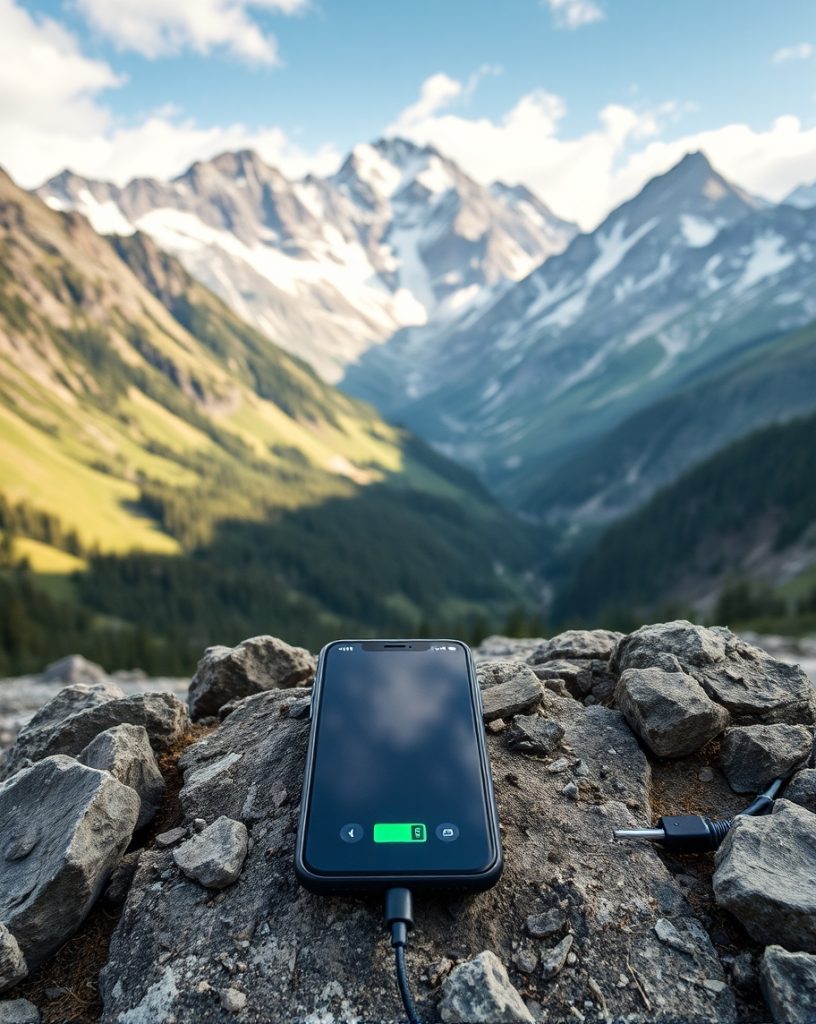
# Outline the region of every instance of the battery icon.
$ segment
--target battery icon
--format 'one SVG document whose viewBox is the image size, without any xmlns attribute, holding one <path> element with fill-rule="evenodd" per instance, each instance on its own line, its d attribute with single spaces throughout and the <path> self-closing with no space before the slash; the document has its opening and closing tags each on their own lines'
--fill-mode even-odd
<svg viewBox="0 0 816 1024">
<path fill-rule="evenodd" d="M 427 838 L 426 824 L 418 823 L 375 823 L 373 831 L 373 838 L 375 843 L 401 843 L 426 842 Z"/>
</svg>

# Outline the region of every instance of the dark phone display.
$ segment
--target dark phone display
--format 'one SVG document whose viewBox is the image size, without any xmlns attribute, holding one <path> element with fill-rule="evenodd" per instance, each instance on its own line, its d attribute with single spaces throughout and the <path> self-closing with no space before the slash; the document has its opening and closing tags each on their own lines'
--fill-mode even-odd
<svg viewBox="0 0 816 1024">
<path fill-rule="evenodd" d="M 333 645 L 327 649 L 319 704 L 309 811 L 306 825 L 305 860 L 311 871 L 343 874 L 364 873 L 481 872 L 490 866 L 494 858 L 477 730 L 483 728 L 475 713 L 465 649 L 462 645 L 432 642 L 409 650 L 367 649 L 359 642 Z"/>
</svg>

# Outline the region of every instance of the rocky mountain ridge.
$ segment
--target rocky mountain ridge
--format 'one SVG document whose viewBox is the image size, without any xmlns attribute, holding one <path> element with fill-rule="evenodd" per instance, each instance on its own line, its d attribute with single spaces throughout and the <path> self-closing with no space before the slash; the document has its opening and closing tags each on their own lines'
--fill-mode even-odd
<svg viewBox="0 0 816 1024">
<path fill-rule="evenodd" d="M 816 912 L 812 883 L 816 842 L 816 772 L 812 765 L 816 690 L 803 674 L 723 630 L 679 621 L 641 628 L 628 636 L 597 630 L 519 641 L 493 636 L 476 653 L 507 864 L 498 886 L 478 896 L 428 895 L 419 902 L 408 958 L 423 1019 L 450 1022 L 539 1021 L 636 1022 L 807 1022 L 816 1011 Z M 256 637 L 236 647 L 208 649 L 190 686 L 200 715 L 218 706 L 218 717 L 201 718 L 192 744 L 183 740 L 187 710 L 175 699 L 124 698 L 101 682 L 72 684 L 37 714 L 5 757 L 0 816 L 24 805 L 38 811 L 12 818 L 0 866 L 0 984 L 8 989 L 0 1012 L 42 1013 L 43 1021 L 95 1019 L 118 1024 L 158 1021 L 393 1021 L 401 1018 L 377 901 L 359 898 L 323 899 L 299 889 L 292 873 L 292 850 L 308 728 L 309 689 L 297 683 L 310 668 L 310 655 L 271 637 Z M 745 771 L 753 788 L 784 772 L 796 771 L 772 815 L 738 820 L 715 857 L 663 855 L 652 845 L 614 843 L 611 828 L 651 823 L 659 814 L 694 810 L 726 816 L 741 808 Z M 69 990 L 50 987 L 43 924 L 81 944 L 88 896 L 104 892 L 109 907 L 124 904 L 99 980 L 100 1006 L 82 1008 Z M 160 833 L 137 834 L 128 854 L 126 838 L 138 811 L 133 788 L 116 778 L 151 754 L 124 741 L 142 727 L 167 774 L 181 751 L 182 784 L 175 817 L 162 816 Z M 47 897 L 68 869 L 81 869 L 85 887 L 55 906 Z M 85 766 L 83 748 L 94 730 L 105 739 L 109 768 Z M 58 777 L 64 814 L 54 826 L 43 786 Z M 77 859 L 69 854 L 92 820 L 98 839 Z"/>
<path fill-rule="evenodd" d="M 36 191 L 54 210 L 79 209 L 101 233 L 129 234 L 139 229 L 182 260 L 189 271 L 220 295 L 239 315 L 288 350 L 312 363 L 327 380 L 338 380 L 344 366 L 371 345 L 382 342 L 402 326 L 455 318 L 527 273 L 545 257 L 564 248 L 576 229 L 556 216 L 528 190 L 500 185 L 484 188 L 436 150 L 397 138 L 356 146 L 334 176 L 290 181 L 251 151 L 230 152 L 195 164 L 171 182 L 137 178 L 122 188 L 64 171 Z"/>
</svg>

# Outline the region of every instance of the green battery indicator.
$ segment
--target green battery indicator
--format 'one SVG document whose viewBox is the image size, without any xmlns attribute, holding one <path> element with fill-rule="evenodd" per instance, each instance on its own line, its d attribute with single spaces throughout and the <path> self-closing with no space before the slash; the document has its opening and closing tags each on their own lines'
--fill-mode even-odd
<svg viewBox="0 0 816 1024">
<path fill-rule="evenodd" d="M 374 843 L 405 843 L 426 842 L 427 836 L 425 823 L 375 823 L 373 833 Z"/>
</svg>

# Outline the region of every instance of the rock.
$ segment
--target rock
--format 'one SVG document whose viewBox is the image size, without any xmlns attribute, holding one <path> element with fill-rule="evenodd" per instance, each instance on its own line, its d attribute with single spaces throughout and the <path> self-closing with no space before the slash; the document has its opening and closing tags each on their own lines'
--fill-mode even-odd
<svg viewBox="0 0 816 1024">
<path fill-rule="evenodd" d="M 539 645 L 529 657 L 530 664 L 540 664 L 558 659 L 580 659 L 609 661 L 623 637 L 623 634 L 598 628 L 597 630 L 568 630 Z"/>
<path fill-rule="evenodd" d="M 142 852 L 137 850 L 123 856 L 119 863 L 111 874 L 109 882 L 104 894 L 104 899 L 110 906 L 118 908 L 124 904 Z"/>
<path fill-rule="evenodd" d="M 569 799 L 576 801 L 578 800 L 579 793 L 577 785 L 574 781 L 568 781 L 561 790 L 561 793 Z"/>
<path fill-rule="evenodd" d="M 162 848 L 170 847 L 178 842 L 186 836 L 186 830 L 182 827 L 176 827 L 165 832 L 156 835 L 154 842 L 157 847 Z"/>
<path fill-rule="evenodd" d="M 750 987 L 755 981 L 755 973 L 751 953 L 746 951 L 735 956 L 731 964 L 730 971 L 732 982 L 737 988 L 746 989 Z"/>
<path fill-rule="evenodd" d="M 514 658 L 525 660 L 529 654 L 544 642 L 544 638 L 521 638 L 493 635 L 484 639 L 473 651 L 475 659 L 479 662 L 496 659 L 503 660 Z"/>
<path fill-rule="evenodd" d="M 712 880 L 717 903 L 735 915 L 752 938 L 767 944 L 785 944 L 788 948 L 816 952 L 816 825 L 816 815 L 782 798 L 775 803 L 772 815 L 738 818 L 715 857 L 716 870 Z"/>
<path fill-rule="evenodd" d="M 547 768 L 548 773 L 553 774 L 559 774 L 567 771 L 569 764 L 566 758 L 560 757 L 548 765 Z"/>
<path fill-rule="evenodd" d="M 729 722 L 728 712 L 709 698 L 696 680 L 685 673 L 663 671 L 657 668 L 626 669 L 620 677 L 615 693 L 615 701 L 631 726 L 655 754 L 661 757 L 683 757 L 696 751 L 720 733 Z"/>
<path fill-rule="evenodd" d="M 538 939 L 548 938 L 562 931 L 566 923 L 566 916 L 560 908 L 554 907 L 543 913 L 531 915 L 526 920 L 526 930 L 531 937 Z"/>
<path fill-rule="evenodd" d="M 731 787 L 736 792 L 758 792 L 768 787 L 773 780 L 786 774 L 795 766 L 802 763 L 810 756 L 813 746 L 813 732 L 803 725 L 772 724 L 736 727 L 726 731 L 721 746 L 721 765 Z"/>
<path fill-rule="evenodd" d="M 714 781 L 714 773 L 711 767 L 705 766 L 698 771 L 698 777 L 699 781 L 708 783 Z"/>
<path fill-rule="evenodd" d="M 110 771 L 119 781 L 135 790 L 140 797 L 141 805 L 136 828 L 140 829 L 153 819 L 161 803 L 165 788 L 164 780 L 160 772 L 145 728 L 139 725 L 121 724 L 101 733 L 76 756 L 80 762 L 90 767 Z"/>
<path fill-rule="evenodd" d="M 556 946 L 542 953 L 540 957 L 540 969 L 543 979 L 549 980 L 556 976 L 564 967 L 573 944 L 573 934 L 567 934 Z"/>
<path fill-rule="evenodd" d="M 538 964 L 538 955 L 535 951 L 528 948 L 524 948 L 517 951 L 513 958 L 513 964 L 519 971 L 526 974 L 530 974 L 534 972 Z"/>
<path fill-rule="evenodd" d="M 628 669 L 658 667 L 670 672 L 681 671 L 697 680 L 711 699 L 725 707 L 736 725 L 762 722 L 813 723 L 816 719 L 816 689 L 800 667 L 778 661 L 759 648 L 753 646 L 721 627 L 705 628 L 683 620 L 643 627 L 621 640 L 611 660 L 611 670 L 622 672 Z"/>
<path fill-rule="evenodd" d="M 208 648 L 198 665 L 189 687 L 188 703 L 193 720 L 217 714 L 222 706 L 237 699 L 268 690 L 298 686 L 311 678 L 315 670 L 315 660 L 311 653 L 301 647 L 294 647 L 275 637 L 264 635 L 245 640 L 236 647 L 215 646 Z"/>
<path fill-rule="evenodd" d="M 4 924 L 0 922 L 0 992 L 5 991 L 27 976 L 28 970 L 23 955 L 15 938 Z"/>
<path fill-rule="evenodd" d="M 55 754 L 77 755 L 100 733 L 123 723 L 143 726 L 147 731 L 153 750 L 164 751 L 189 729 L 189 718 L 185 705 L 171 694 L 159 692 L 142 693 L 130 696 L 110 696 L 119 689 L 106 687 L 98 691 L 96 686 L 90 689 L 97 693 L 85 693 L 86 699 L 79 707 L 64 715 L 66 695 L 63 689 L 18 735 L 16 745 L 10 752 L 11 756 L 6 775 L 13 773 L 21 759 L 28 758 L 33 762 Z M 58 702 L 59 716 L 55 712 L 54 705 Z"/>
<path fill-rule="evenodd" d="M 564 729 L 560 724 L 554 721 L 545 719 L 538 715 L 532 715 L 526 716 L 518 715 L 513 718 L 507 734 L 507 743 L 510 748 L 525 753 L 541 755 L 549 755 L 559 744 L 564 734 Z"/>
<path fill-rule="evenodd" d="M 0 1000 L 0 1024 L 39 1024 L 41 1017 L 39 1011 L 35 1005 L 26 999 Z"/>
<path fill-rule="evenodd" d="M 44 759 L 0 785 L 0 821 L 4 822 L 0 844 L 0 918 L 15 937 L 31 971 L 64 942 L 80 926 L 128 844 L 139 813 L 139 797 L 110 774 L 86 767 L 69 757 L 55 756 Z"/>
<path fill-rule="evenodd" d="M 803 769 L 795 774 L 784 791 L 784 798 L 805 807 L 816 814 L 816 769 Z"/>
<path fill-rule="evenodd" d="M 51 683 L 61 683 L 65 686 L 77 684 L 90 684 L 103 683 L 108 680 L 107 674 L 102 667 L 79 654 L 69 655 L 49 664 L 41 675 L 44 682 Z"/>
<path fill-rule="evenodd" d="M 223 1024 L 228 1015 L 212 992 L 198 989 L 204 979 L 218 992 L 238 974 L 237 961 L 247 962 L 244 1018 L 285 1020 L 404 1020 L 394 982 L 393 954 L 383 937 L 381 907 L 376 899 L 318 897 L 298 887 L 292 866 L 309 722 L 290 718 L 285 710 L 308 690 L 263 692 L 244 699 L 216 730 L 185 750 L 179 764 L 185 779 L 179 798 L 185 828 L 197 818 L 252 816 L 252 841 L 238 883 L 216 893 L 206 891 L 176 869 L 171 848 L 144 850 L 100 978 L 103 1024 L 144 1019 Z M 407 955 L 421 1019 L 440 1020 L 441 986 L 433 986 L 423 968 L 449 958 L 466 959 L 489 949 L 512 971 L 514 953 L 536 941 L 525 934 L 526 918 L 557 907 L 575 923 L 576 943 L 569 952 L 592 964 L 592 977 L 603 990 L 613 1019 L 667 1019 L 682 1004 L 687 1024 L 731 1022 L 736 1018 L 728 990 L 717 994 L 682 979 L 690 974 L 689 956 L 659 941 L 652 931 L 657 918 L 668 916 L 685 936 L 678 920 L 691 912 L 680 889 L 654 849 L 643 844 L 612 843 L 610 829 L 654 820 L 649 797 L 650 769 L 645 755 L 619 711 L 542 693 L 542 713 L 562 726 L 571 761 L 587 763 L 592 797 L 575 804 L 558 795 L 566 779 L 543 770 L 541 762 L 508 749 L 504 735 L 486 735 L 503 830 L 505 870 L 498 886 L 465 899 L 448 893 L 424 893 Z M 545 984 L 546 1006 L 550 1021 L 575 1020 L 570 1007 L 596 998 L 580 967 Z M 701 926 L 694 956 L 706 978 L 724 979 L 716 954 Z M 648 1017 L 626 964 L 630 959 L 656 1012 Z M 529 982 L 545 987 L 536 968 Z M 614 766 L 608 777 L 601 776 L 601 764 Z M 621 972 L 630 982 L 618 988 Z M 558 931 L 544 945 L 562 939 Z"/>
<path fill-rule="evenodd" d="M 771 945 L 765 949 L 760 968 L 760 987 L 775 1024 L 812 1024 L 816 1019 L 816 956 L 798 952 L 790 952 L 778 945 Z"/>
<path fill-rule="evenodd" d="M 231 1013 L 238 1013 L 246 1006 L 247 998 L 246 994 L 232 987 L 227 987 L 221 994 L 221 1003 L 224 1009 Z"/>
<path fill-rule="evenodd" d="M 438 1007 L 442 1021 L 454 1024 L 498 1024 L 502 1022 L 522 1022 L 532 1024 L 533 1018 L 518 992 L 511 983 L 504 966 L 493 952 L 486 950 L 471 960 L 455 967 L 442 985 L 443 997 Z"/>
<path fill-rule="evenodd" d="M 476 671 L 481 685 L 482 679 L 490 678 L 487 687 L 482 693 L 483 713 L 485 723 L 500 718 L 509 718 L 532 711 L 539 705 L 545 689 L 530 668 L 519 662 L 495 662 L 481 667 Z"/>
<path fill-rule="evenodd" d="M 174 850 L 173 856 L 180 869 L 190 878 L 209 888 L 221 889 L 234 883 L 239 876 L 247 853 L 248 833 L 244 823 L 221 816 L 210 825 Z"/>
<path fill-rule="evenodd" d="M 674 948 L 682 952 L 685 952 L 693 956 L 695 945 L 682 936 L 676 927 L 670 920 L 661 918 L 655 923 L 654 928 L 655 933 L 661 941 Z"/>
</svg>

